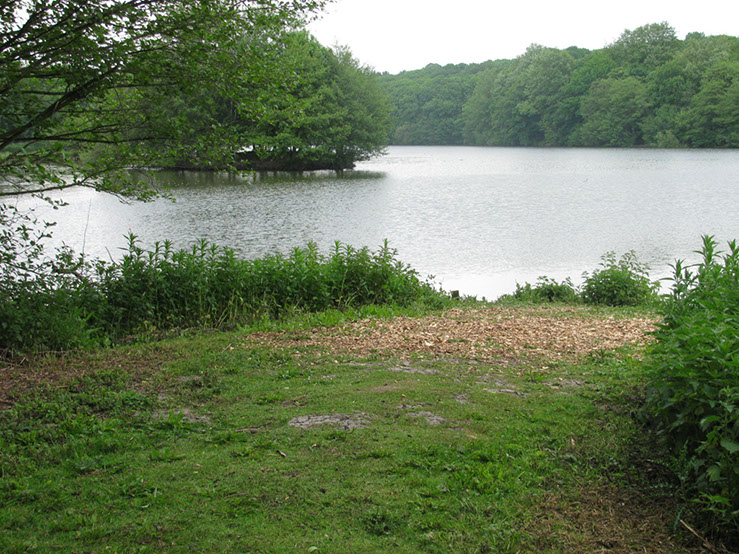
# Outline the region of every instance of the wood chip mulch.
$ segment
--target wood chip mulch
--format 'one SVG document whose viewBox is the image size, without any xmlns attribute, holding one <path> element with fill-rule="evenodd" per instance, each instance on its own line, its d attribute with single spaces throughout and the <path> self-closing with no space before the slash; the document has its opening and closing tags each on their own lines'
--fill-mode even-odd
<svg viewBox="0 0 739 554">
<path fill-rule="evenodd" d="M 255 333 L 245 336 L 243 346 L 265 345 L 279 348 L 320 347 L 334 354 L 348 354 L 358 357 L 388 355 L 397 358 L 423 357 L 432 359 L 446 357 L 483 361 L 538 358 L 552 360 L 575 361 L 594 352 L 603 351 L 629 344 L 644 344 L 651 338 L 649 332 L 654 330 L 656 321 L 644 318 L 594 318 L 585 309 L 555 307 L 531 309 L 518 308 L 452 309 L 441 315 L 417 318 L 399 317 L 390 320 L 365 319 L 341 326 L 280 333 Z M 110 369 L 122 369 L 143 379 L 177 355 L 164 347 L 157 347 L 148 352 L 111 352 L 47 356 L 15 363 L 0 362 L 0 409 L 11 407 L 22 394 L 45 384 L 62 387 L 75 378 L 92 372 Z"/>
<path fill-rule="evenodd" d="M 255 333 L 247 337 L 246 344 L 259 344 L 284 348 L 323 347 L 335 353 L 347 353 L 361 357 L 383 354 L 401 358 L 415 356 L 434 358 L 447 356 L 485 361 L 507 358 L 529 357 L 575 361 L 593 353 L 617 348 L 626 345 L 638 345 L 648 343 L 657 321 L 645 318 L 593 318 L 582 308 L 523 309 L 488 308 L 484 309 L 452 309 L 440 315 L 420 318 L 400 317 L 391 320 L 365 319 L 339 327 L 275 333 Z"/>
</svg>

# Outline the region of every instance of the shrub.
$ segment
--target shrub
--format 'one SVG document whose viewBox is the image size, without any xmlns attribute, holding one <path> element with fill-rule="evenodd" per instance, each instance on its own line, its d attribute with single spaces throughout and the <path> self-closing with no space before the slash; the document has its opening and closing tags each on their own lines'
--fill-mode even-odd
<svg viewBox="0 0 739 554">
<path fill-rule="evenodd" d="M 649 383 L 647 405 L 665 445 L 674 455 L 682 460 L 680 471 L 686 478 L 686 487 L 711 515 L 716 528 L 736 532 L 739 527 L 739 383 L 739 251 L 735 241 L 729 243 L 729 253 L 718 252 L 713 237 L 704 237 L 701 264 L 685 268 L 680 260 L 675 263 L 671 293 L 664 306 L 664 322 L 656 334 L 657 341 L 652 350 L 648 367 Z"/>
<path fill-rule="evenodd" d="M 322 255 L 315 244 L 296 249 L 287 257 L 278 254 L 255 260 L 238 260 L 233 250 L 201 241 L 186 250 L 174 250 L 169 242 L 155 244 L 151 251 L 139 247 L 135 235 L 130 235 L 128 250 L 120 263 L 87 262 L 68 251 L 60 251 L 54 259 L 42 259 L 40 250 L 31 271 L 16 271 L 0 260 L 0 351 L 17 353 L 29 350 L 59 350 L 90 346 L 96 343 L 115 342 L 126 336 L 144 331 L 192 327 L 226 327 L 246 323 L 264 316 L 276 317 L 295 309 L 314 311 L 386 304 L 406 306 L 415 302 L 441 308 L 446 297 L 429 283 L 420 279 L 416 271 L 396 259 L 397 253 L 385 244 L 375 252 L 337 244 L 330 255 Z"/>
<path fill-rule="evenodd" d="M 6 298 L 0 302 L 0 350 L 31 351 L 57 351 L 90 347 L 96 344 L 96 329 L 89 324 L 89 316 L 83 304 L 84 294 L 79 290 L 50 289 L 34 285 L 20 287 L 14 293 L 12 298 Z"/>
<path fill-rule="evenodd" d="M 630 251 L 617 260 L 615 252 L 608 252 L 601 257 L 600 268 L 595 270 L 592 275 L 584 274 L 585 280 L 582 290 L 582 298 L 586 303 L 613 306 L 632 306 L 649 303 L 657 299 L 658 285 L 650 281 L 648 274 L 649 268 L 638 260 L 634 252 Z"/>
<path fill-rule="evenodd" d="M 416 272 L 396 259 L 396 252 L 385 245 L 373 253 L 367 248 L 357 249 L 337 243 L 331 255 L 325 257 L 312 242 L 305 248 L 295 248 L 289 256 L 277 254 L 254 260 L 238 260 L 231 249 L 223 248 L 201 241 L 189 250 L 173 251 L 168 243 L 156 244 L 152 251 L 145 251 L 136 245 L 135 237 L 131 237 L 128 254 L 104 280 L 108 323 L 112 332 L 134 332 L 144 324 L 160 328 L 209 325 L 214 326 L 232 325 L 264 315 L 276 317 L 288 310 L 297 309 L 312 311 L 376 304 L 393 304 L 406 305 L 416 301 L 438 302 L 442 295 L 419 278 Z"/>
<path fill-rule="evenodd" d="M 44 252 L 44 240 L 50 237 L 51 224 L 39 222 L 32 213 L 22 213 L 13 206 L 0 203 L 0 355 L 10 351 L 17 353 L 33 350 L 51 351 L 88 346 L 94 343 L 93 335 L 95 331 L 88 322 L 88 307 L 95 290 L 79 270 L 85 266 L 84 260 L 65 248 L 59 250 L 54 258 L 47 257 Z"/>
<path fill-rule="evenodd" d="M 559 283 L 554 279 L 544 276 L 538 278 L 537 282 L 534 286 L 527 282 L 523 286 L 517 284 L 513 297 L 519 300 L 527 301 L 536 303 L 547 302 L 576 302 L 580 299 L 569 277 Z"/>
</svg>

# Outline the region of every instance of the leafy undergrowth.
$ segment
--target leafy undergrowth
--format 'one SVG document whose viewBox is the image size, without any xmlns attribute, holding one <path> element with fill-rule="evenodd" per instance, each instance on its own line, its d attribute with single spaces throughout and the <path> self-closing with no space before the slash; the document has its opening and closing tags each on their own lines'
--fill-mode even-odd
<svg viewBox="0 0 739 554">
<path fill-rule="evenodd" d="M 612 311 L 552 307 L 545 310 L 486 308 L 417 319 L 365 319 L 320 329 L 311 328 L 316 319 L 259 332 L 200 335 L 149 345 L 35 361 L 3 369 L 0 421 L 0 548 L 4 552 L 38 551 L 297 552 L 698 552 L 707 546 L 686 528 L 690 514 L 678 503 L 675 477 L 654 458 L 649 439 L 633 417 L 642 402 L 640 357 L 650 320 Z M 523 320 L 530 331 L 523 341 L 517 325 Z"/>
</svg>

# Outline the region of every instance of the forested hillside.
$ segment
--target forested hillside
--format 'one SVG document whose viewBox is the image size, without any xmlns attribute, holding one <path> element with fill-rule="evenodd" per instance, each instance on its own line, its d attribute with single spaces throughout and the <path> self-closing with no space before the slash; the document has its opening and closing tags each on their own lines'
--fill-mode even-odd
<svg viewBox="0 0 739 554">
<path fill-rule="evenodd" d="M 701 33 L 691 33 L 681 40 L 667 23 L 657 23 L 625 31 L 614 43 L 594 51 L 573 47 L 562 50 L 533 44 L 517 59 L 491 61 L 480 64 L 438 66 L 432 64 L 420 70 L 380 76 L 381 83 L 392 100 L 395 125 L 391 138 L 392 144 L 458 144 L 512 146 L 584 146 L 739 147 L 739 38 L 732 36 L 706 36 Z"/>
</svg>

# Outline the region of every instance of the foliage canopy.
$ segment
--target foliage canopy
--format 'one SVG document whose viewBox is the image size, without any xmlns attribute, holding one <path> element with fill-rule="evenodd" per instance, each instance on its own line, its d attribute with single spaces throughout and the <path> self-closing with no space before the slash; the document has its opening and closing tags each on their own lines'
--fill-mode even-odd
<svg viewBox="0 0 739 554">
<path fill-rule="evenodd" d="M 295 77 L 290 94 L 273 96 L 265 101 L 265 116 L 250 121 L 240 117 L 241 135 L 253 148 L 252 159 L 257 167 L 288 170 L 293 169 L 346 169 L 381 152 L 386 143 L 389 124 L 389 106 L 372 70 L 361 65 L 346 47 L 331 49 L 323 46 L 305 31 L 290 33 L 286 38 L 284 49 L 278 57 L 280 67 Z"/>
<path fill-rule="evenodd" d="M 206 0 L 198 3 L 184 0 L 35 0 L 19 1 L 3 0 L 0 8 L 0 178 L 26 190 L 45 190 L 82 184 L 113 192 L 138 195 L 144 193 L 120 171 L 130 166 L 154 166 L 182 157 L 194 163 L 229 164 L 239 143 L 233 128 L 211 116 L 214 105 L 231 103 L 244 119 L 263 117 L 263 96 L 278 97 L 289 94 L 289 73 L 280 70 L 278 61 L 286 30 L 298 25 L 312 12 L 321 8 L 325 0 Z"/>
<path fill-rule="evenodd" d="M 517 59 L 490 61 L 480 64 L 440 66 L 430 65 L 420 70 L 382 76 L 381 80 L 392 100 L 397 121 L 390 141 L 394 144 L 465 144 L 499 146 L 588 146 L 739 147 L 739 38 L 731 36 L 707 36 L 693 32 L 680 41 L 668 23 L 655 23 L 626 31 L 613 43 L 599 50 L 589 51 L 573 47 L 562 50 L 533 45 Z"/>
</svg>

